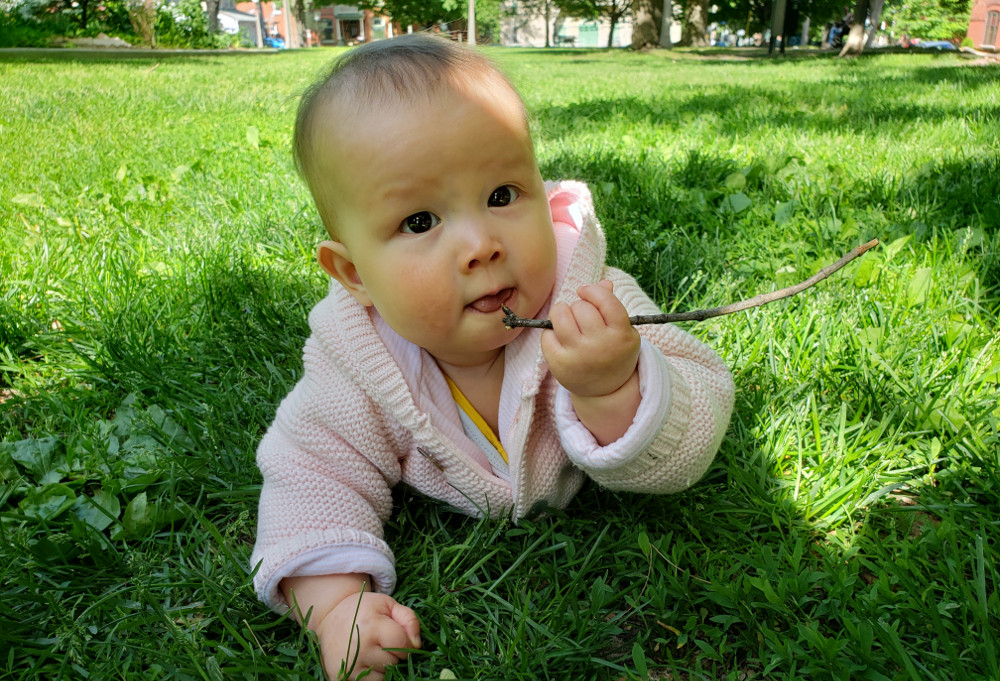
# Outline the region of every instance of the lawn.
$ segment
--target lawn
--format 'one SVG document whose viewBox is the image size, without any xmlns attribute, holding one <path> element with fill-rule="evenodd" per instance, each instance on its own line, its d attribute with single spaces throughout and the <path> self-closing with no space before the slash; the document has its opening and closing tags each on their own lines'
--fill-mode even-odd
<svg viewBox="0 0 1000 681">
<path fill-rule="evenodd" d="M 632 272 L 667 312 L 714 306 L 794 283 L 871 237 L 883 244 L 808 292 L 781 303 L 687 326 L 717 349 L 735 372 L 736 410 L 716 463 L 690 492 L 668 497 L 617 494 L 588 485 L 566 511 L 521 524 L 459 517 L 401 488 L 388 532 L 402 581 L 396 595 L 422 618 L 425 648 L 392 674 L 393 679 L 1000 679 L 1000 333 L 1000 68 L 967 66 L 954 55 L 872 55 L 850 62 L 828 57 L 720 61 L 691 52 L 518 51 L 489 50 L 521 89 L 532 115 L 543 176 L 587 180 L 608 233 L 611 262 Z M 288 143 L 298 94 L 336 52 L 319 50 L 260 55 L 101 59 L 0 56 L 0 673 L 9 679 L 315 679 L 319 668 L 315 645 L 293 624 L 262 609 L 250 588 L 250 557 L 260 479 L 253 460 L 256 443 L 299 374 L 307 312 L 329 285 L 311 257 L 322 228 L 291 162 Z"/>
</svg>

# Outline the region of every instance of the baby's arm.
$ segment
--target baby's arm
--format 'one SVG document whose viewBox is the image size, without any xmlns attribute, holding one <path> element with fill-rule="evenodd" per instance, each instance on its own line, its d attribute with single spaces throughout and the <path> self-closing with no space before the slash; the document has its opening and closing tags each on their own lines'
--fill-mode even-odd
<svg viewBox="0 0 1000 681">
<path fill-rule="evenodd" d="M 335 681 L 354 679 L 363 671 L 371 669 L 372 673 L 364 678 L 378 681 L 384 677 L 385 668 L 406 658 L 408 653 L 388 649 L 420 647 L 420 624 L 414 612 L 386 594 L 371 593 L 371 579 L 366 575 L 345 574 L 286 578 L 279 585 L 288 603 L 294 604 L 296 616 L 300 619 L 308 617 L 308 628 L 316 632 L 320 643 L 324 667 L 329 678 Z"/>
<path fill-rule="evenodd" d="M 602 280 L 599 284 L 580 287 L 577 292 L 580 298 L 571 305 L 556 303 L 549 312 L 554 329 L 544 331 L 541 340 L 542 350 L 553 376 L 570 394 L 573 406 L 579 420 L 589 430 L 600 445 L 604 446 L 620 438 L 632 424 L 640 402 L 639 379 L 637 370 L 641 336 L 630 323 L 628 311 L 614 295 L 612 281 Z"/>
<path fill-rule="evenodd" d="M 725 433 L 733 403 L 734 387 L 731 373 L 717 354 L 690 334 L 671 324 L 652 324 L 635 329 L 642 338 L 635 376 L 641 396 L 636 411 L 625 409 L 616 416 L 603 412 L 599 402 L 590 414 L 568 384 L 556 400 L 556 415 L 563 444 L 570 459 L 598 484 L 609 489 L 649 493 L 672 493 L 687 488 L 701 477 L 711 462 Z M 604 274 L 613 284 L 613 293 L 629 315 L 654 314 L 660 311 L 629 275 L 613 268 L 605 268 Z M 624 426 L 627 431 L 609 445 L 600 421 L 621 418 L 622 413 L 633 416 L 631 423 L 616 422 L 616 432 Z M 577 372 L 587 374 L 592 361 L 599 367 L 607 358 L 602 355 L 589 358 L 582 356 Z M 565 379 L 551 367 L 554 378 L 561 382 Z M 627 393 L 630 387 L 626 381 L 619 394 Z"/>
</svg>

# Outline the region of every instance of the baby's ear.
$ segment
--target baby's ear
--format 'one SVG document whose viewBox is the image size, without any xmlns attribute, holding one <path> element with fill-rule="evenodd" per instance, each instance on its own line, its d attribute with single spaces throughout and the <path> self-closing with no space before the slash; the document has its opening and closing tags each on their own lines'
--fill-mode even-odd
<svg viewBox="0 0 1000 681">
<path fill-rule="evenodd" d="M 322 269 L 335 279 L 362 305 L 368 307 L 373 304 L 362 282 L 346 246 L 340 242 L 329 240 L 320 243 L 317 248 L 317 259 Z"/>
</svg>

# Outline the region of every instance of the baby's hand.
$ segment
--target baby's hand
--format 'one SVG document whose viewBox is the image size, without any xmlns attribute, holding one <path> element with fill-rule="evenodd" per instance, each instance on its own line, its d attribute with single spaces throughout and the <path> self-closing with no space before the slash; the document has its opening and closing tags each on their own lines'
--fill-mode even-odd
<svg viewBox="0 0 1000 681">
<path fill-rule="evenodd" d="M 596 397 L 608 395 L 618 390 L 630 379 L 636 369 L 640 345 L 640 335 L 630 323 L 626 309 L 613 293 L 613 284 L 604 279 L 599 284 L 580 287 L 577 292 L 581 299 L 570 305 L 561 302 L 553 306 L 549 315 L 554 328 L 543 332 L 541 342 L 542 351 L 555 379 L 573 395 L 579 397 Z"/>
<path fill-rule="evenodd" d="M 420 623 L 413 611 L 384 594 L 365 592 L 346 597 L 324 617 L 316 630 L 321 647 L 324 666 L 330 681 L 355 680 L 359 674 L 369 669 L 373 670 L 365 679 L 376 681 L 384 679 L 386 666 L 397 664 L 408 656 L 407 652 L 384 650 L 396 648 L 420 648 Z"/>
</svg>

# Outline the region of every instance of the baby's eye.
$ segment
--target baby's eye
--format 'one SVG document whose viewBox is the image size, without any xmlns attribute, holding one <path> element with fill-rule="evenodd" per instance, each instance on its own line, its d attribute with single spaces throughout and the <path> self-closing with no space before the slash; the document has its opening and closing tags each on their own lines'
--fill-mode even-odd
<svg viewBox="0 0 1000 681">
<path fill-rule="evenodd" d="M 515 201 L 518 196 L 517 190 L 507 184 L 494 190 L 489 198 L 488 203 L 488 207 L 501 207 L 506 206 Z"/>
<path fill-rule="evenodd" d="M 404 219 L 401 225 L 401 231 L 405 233 L 416 234 L 421 234 L 428 231 L 440 223 L 440 219 L 435 215 L 427 211 L 422 211 L 411 215 Z"/>
</svg>

